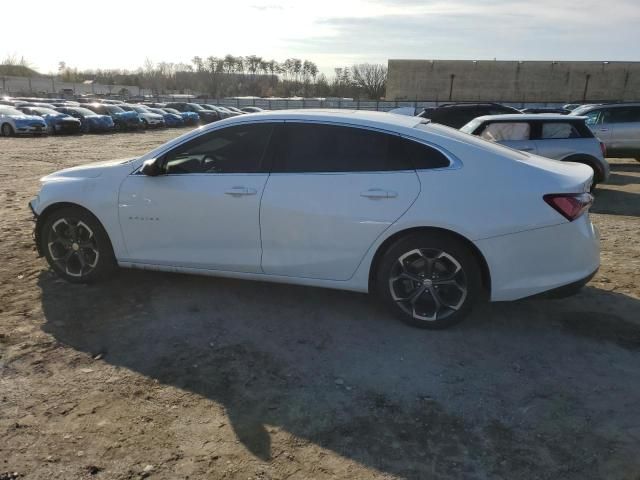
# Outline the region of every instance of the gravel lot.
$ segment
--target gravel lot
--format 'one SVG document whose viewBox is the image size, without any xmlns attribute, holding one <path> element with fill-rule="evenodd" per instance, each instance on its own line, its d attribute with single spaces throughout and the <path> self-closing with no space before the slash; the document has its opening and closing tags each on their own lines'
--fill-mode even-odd
<svg viewBox="0 0 640 480">
<path fill-rule="evenodd" d="M 83 163 L 140 154 L 182 132 L 168 131 L 98 136 L 0 139 L 0 478 L 13 471 L 28 479 L 126 478 L 189 479 L 459 478 L 470 479 L 640 479 L 640 163 L 633 160 L 612 160 L 612 181 L 597 190 L 593 218 L 602 233 L 602 268 L 580 295 L 564 300 L 531 300 L 482 306 L 461 326 L 440 333 L 412 329 L 383 313 L 366 295 L 293 286 L 125 270 L 108 283 L 92 286 L 69 285 L 56 278 L 34 251 L 28 200 L 38 191 L 38 178 L 54 170 Z"/>
</svg>

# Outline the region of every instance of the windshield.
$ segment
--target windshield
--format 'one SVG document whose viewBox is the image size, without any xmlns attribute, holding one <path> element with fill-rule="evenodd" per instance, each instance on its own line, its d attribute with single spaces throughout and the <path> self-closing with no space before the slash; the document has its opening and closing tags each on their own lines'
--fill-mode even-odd
<svg viewBox="0 0 640 480">
<path fill-rule="evenodd" d="M 37 112 L 40 115 L 61 115 L 61 113 L 51 109 L 47 108 L 34 108 L 33 110 Z"/>
<path fill-rule="evenodd" d="M 194 109 L 192 110 L 199 111 L 203 111 L 204 109 L 198 104 L 187 104 L 189 105 Z"/>
<path fill-rule="evenodd" d="M 96 113 L 88 109 L 84 108 L 75 108 L 71 110 L 81 114 L 82 115 L 87 116 L 96 115 Z"/>
<path fill-rule="evenodd" d="M 121 108 L 117 106 L 111 105 L 105 105 L 106 110 L 110 113 L 121 113 L 125 111 Z"/>
<path fill-rule="evenodd" d="M 7 115 L 23 115 L 25 114 L 16 109 L 8 106 L 0 106 L 0 114 Z"/>
<path fill-rule="evenodd" d="M 172 108 L 164 108 L 163 110 L 166 112 L 174 114 L 179 114 L 181 113 L 177 110 Z"/>
<path fill-rule="evenodd" d="M 136 111 L 136 112 L 143 113 L 148 113 L 149 111 L 148 109 L 142 106 L 132 106 L 132 109 Z"/>
</svg>

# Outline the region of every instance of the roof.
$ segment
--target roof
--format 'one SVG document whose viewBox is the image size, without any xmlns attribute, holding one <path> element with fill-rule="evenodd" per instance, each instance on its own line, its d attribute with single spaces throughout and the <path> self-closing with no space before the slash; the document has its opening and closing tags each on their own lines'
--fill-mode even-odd
<svg viewBox="0 0 640 480">
<path fill-rule="evenodd" d="M 311 120 L 332 121 L 349 123 L 361 125 L 380 126 L 384 125 L 397 127 L 412 128 L 422 123 L 428 123 L 424 118 L 411 116 L 401 115 L 383 112 L 360 110 L 334 109 L 293 109 L 289 110 L 268 111 L 251 114 L 251 118 L 268 118 L 276 120 Z"/>
<path fill-rule="evenodd" d="M 531 113 L 533 114 L 511 114 L 489 115 L 478 117 L 474 120 L 480 120 L 484 121 L 488 120 L 515 121 L 527 121 L 531 120 L 548 121 L 568 121 L 583 120 L 587 117 L 577 116 L 572 116 L 555 113 L 537 114 Z"/>
</svg>

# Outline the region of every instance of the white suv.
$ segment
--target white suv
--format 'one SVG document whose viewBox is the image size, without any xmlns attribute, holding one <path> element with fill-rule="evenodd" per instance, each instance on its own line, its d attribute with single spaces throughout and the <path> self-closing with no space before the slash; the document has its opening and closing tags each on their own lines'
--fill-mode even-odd
<svg viewBox="0 0 640 480">
<path fill-rule="evenodd" d="M 606 147 L 591 131 L 585 124 L 587 117 L 552 114 L 521 114 L 519 115 L 497 115 L 478 117 L 462 127 L 461 131 L 523 151 L 558 160 L 582 163 L 591 167 L 594 172 L 593 185 L 604 182 L 609 178 L 609 165 L 605 159 Z"/>
</svg>

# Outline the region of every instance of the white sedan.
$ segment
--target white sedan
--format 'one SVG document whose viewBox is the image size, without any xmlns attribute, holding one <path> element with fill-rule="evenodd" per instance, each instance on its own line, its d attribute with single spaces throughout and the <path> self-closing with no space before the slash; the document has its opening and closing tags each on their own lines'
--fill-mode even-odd
<svg viewBox="0 0 640 480">
<path fill-rule="evenodd" d="M 29 205 L 37 217 L 36 238 L 38 250 L 60 276 L 72 282 L 90 282 L 108 275 L 116 266 L 300 284 L 373 293 L 409 324 L 436 329 L 457 323 L 479 299 L 514 300 L 552 290 L 568 294 L 586 283 L 599 267 L 599 240 L 588 215 L 593 170 L 585 165 L 555 161 L 516 151 L 423 119 L 376 112 L 307 110 L 267 112 L 231 118 L 194 130 L 138 158 L 93 164 L 63 170 L 43 178 L 40 193 Z"/>
</svg>

